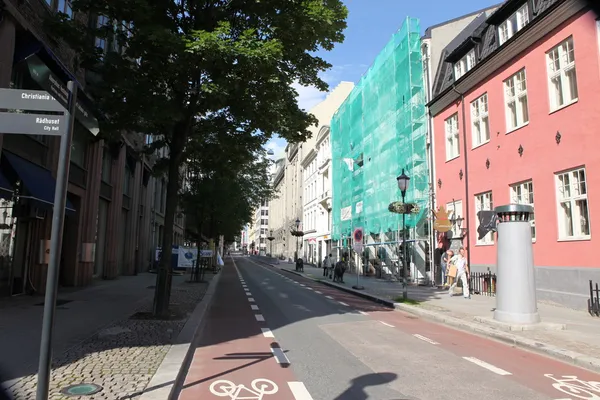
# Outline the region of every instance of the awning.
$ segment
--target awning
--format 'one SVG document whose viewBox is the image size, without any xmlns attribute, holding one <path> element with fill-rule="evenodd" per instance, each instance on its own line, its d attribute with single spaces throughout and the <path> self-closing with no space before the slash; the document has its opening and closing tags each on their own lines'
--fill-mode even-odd
<svg viewBox="0 0 600 400">
<path fill-rule="evenodd" d="M 56 181 L 50 171 L 10 152 L 2 151 L 2 160 L 5 160 L 14 173 L 16 179 L 19 179 L 29 195 L 20 195 L 21 198 L 26 198 L 38 203 L 41 207 L 50 208 L 54 205 L 54 200 Z M 67 212 L 76 212 L 71 202 L 67 198 L 66 205 Z"/>
<path fill-rule="evenodd" d="M 13 195 L 14 191 L 14 189 L 2 172 L 0 172 L 0 198 L 11 199 Z"/>
</svg>

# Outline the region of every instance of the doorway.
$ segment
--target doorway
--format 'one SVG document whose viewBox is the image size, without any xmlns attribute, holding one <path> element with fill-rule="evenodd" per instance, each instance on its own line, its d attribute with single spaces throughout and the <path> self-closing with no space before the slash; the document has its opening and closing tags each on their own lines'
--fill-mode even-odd
<svg viewBox="0 0 600 400">
<path fill-rule="evenodd" d="M 96 246 L 95 253 L 94 272 L 93 274 L 94 278 L 104 278 L 104 271 L 106 243 L 106 238 L 109 202 L 101 198 L 99 202 L 97 218 L 97 225 Z"/>
</svg>

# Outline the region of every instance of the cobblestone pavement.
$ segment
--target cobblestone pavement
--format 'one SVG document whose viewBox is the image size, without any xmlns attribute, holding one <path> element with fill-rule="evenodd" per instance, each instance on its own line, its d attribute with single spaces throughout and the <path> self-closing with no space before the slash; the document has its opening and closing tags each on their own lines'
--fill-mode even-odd
<svg viewBox="0 0 600 400">
<path fill-rule="evenodd" d="M 205 294 L 208 283 L 196 284 L 184 283 L 173 287 L 171 297 L 171 310 L 183 316 L 179 320 L 163 321 L 136 319 L 124 319 L 101 330 L 91 337 L 63 353 L 54 357 L 50 396 L 50 400 L 138 400 L 170 348 L 171 344 L 185 324 L 189 316 Z M 7 390 L 18 400 L 35 400 L 37 375 L 28 375 L 15 383 Z M 66 396 L 60 393 L 61 389 L 72 384 L 91 383 L 102 386 L 103 390 L 92 396 L 80 397 Z M 153 300 L 151 296 L 146 303 L 136 312 L 148 312 L 152 310 Z M 207 274 L 206 280 L 210 280 L 213 274 Z"/>
</svg>

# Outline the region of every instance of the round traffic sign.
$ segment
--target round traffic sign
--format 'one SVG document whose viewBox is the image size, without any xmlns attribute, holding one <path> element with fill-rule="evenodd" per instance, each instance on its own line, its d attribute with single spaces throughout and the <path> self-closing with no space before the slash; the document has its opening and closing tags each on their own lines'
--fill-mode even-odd
<svg viewBox="0 0 600 400">
<path fill-rule="evenodd" d="M 354 238 L 355 242 L 362 242 L 363 238 L 363 233 L 362 229 L 358 228 L 354 231 Z"/>
</svg>

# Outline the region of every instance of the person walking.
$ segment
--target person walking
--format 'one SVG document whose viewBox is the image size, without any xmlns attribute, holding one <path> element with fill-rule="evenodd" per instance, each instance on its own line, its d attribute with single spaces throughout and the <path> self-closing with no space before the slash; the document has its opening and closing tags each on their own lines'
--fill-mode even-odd
<svg viewBox="0 0 600 400">
<path fill-rule="evenodd" d="M 452 297 L 454 293 L 454 290 L 460 280 L 461 284 L 462 282 L 463 296 L 466 300 L 471 298 L 469 290 L 469 278 L 470 272 L 465 255 L 465 249 L 460 247 L 459 253 L 456 257 L 452 262 L 455 266 L 457 270 L 456 277 L 453 283 L 450 287 L 449 292 L 449 296 Z"/>
<path fill-rule="evenodd" d="M 323 260 L 323 276 L 327 277 L 329 274 L 329 270 L 331 267 L 331 254 L 328 255 L 327 254 Z"/>
</svg>

